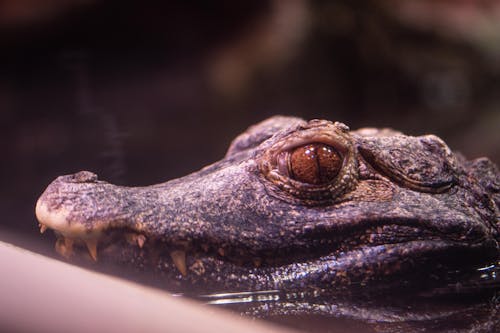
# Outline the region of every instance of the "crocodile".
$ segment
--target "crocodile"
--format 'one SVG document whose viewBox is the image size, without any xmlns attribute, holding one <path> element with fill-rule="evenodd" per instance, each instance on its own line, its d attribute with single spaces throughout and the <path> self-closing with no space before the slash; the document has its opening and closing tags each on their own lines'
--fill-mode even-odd
<svg viewBox="0 0 500 333">
<path fill-rule="evenodd" d="M 352 287 L 410 285 L 425 286 L 436 283 L 456 283 L 465 272 L 473 272 L 498 262 L 500 237 L 500 176 L 496 165 L 486 158 L 470 160 L 453 151 L 436 135 L 409 136 L 392 129 L 364 128 L 352 131 L 343 123 L 317 119 L 308 121 L 295 117 L 275 116 L 250 127 L 234 139 L 223 159 L 187 176 L 151 186 L 133 187 L 118 186 L 98 179 L 97 174 L 87 171 L 57 177 L 46 189 L 35 204 L 41 233 L 50 228 L 56 233 L 56 251 L 68 259 L 104 265 L 112 263 L 155 275 L 175 290 L 224 291 L 295 290 L 310 287 L 341 291 Z"/>
</svg>

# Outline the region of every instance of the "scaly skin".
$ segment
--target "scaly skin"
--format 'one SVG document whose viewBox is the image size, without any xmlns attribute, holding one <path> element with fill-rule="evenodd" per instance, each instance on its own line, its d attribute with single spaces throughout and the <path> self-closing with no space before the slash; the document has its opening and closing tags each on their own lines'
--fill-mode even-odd
<svg viewBox="0 0 500 333">
<path fill-rule="evenodd" d="M 220 290 L 287 290 L 313 286 L 319 288 L 348 288 L 353 285 L 380 284 L 394 285 L 403 279 L 425 285 L 427 280 L 442 281 L 450 269 L 469 271 L 499 259 L 499 229 L 500 177 L 496 166 L 487 159 L 469 161 L 451 152 L 443 141 L 432 135 L 413 137 L 388 129 L 362 129 L 350 132 L 344 124 L 316 120 L 308 122 L 293 117 L 273 117 L 250 128 L 233 141 L 226 156 L 222 160 L 185 177 L 146 187 L 121 187 L 98 180 L 96 175 L 86 171 L 59 177 L 50 184 L 37 202 L 36 215 L 43 229 L 50 228 L 59 236 L 56 249 L 67 257 L 82 258 L 86 243 L 92 256 L 101 264 L 113 262 L 127 265 L 160 277 L 173 289 Z M 329 182 L 321 184 L 307 184 L 287 174 L 284 156 L 294 149 L 313 142 L 333 147 L 341 159 L 341 167 Z"/>
</svg>

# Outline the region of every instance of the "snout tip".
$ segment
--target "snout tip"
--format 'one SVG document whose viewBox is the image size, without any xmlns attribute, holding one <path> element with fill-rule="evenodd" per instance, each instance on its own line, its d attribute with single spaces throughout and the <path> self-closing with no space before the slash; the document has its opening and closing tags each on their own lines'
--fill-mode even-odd
<svg viewBox="0 0 500 333">
<path fill-rule="evenodd" d="M 88 171 L 81 171 L 76 173 L 68 175 L 60 176 L 50 184 L 36 202 L 35 211 L 36 217 L 43 229 L 50 228 L 58 231 L 64 234 L 80 231 L 75 229 L 80 229 L 75 221 L 70 221 L 69 217 L 70 213 L 66 206 L 61 203 L 64 202 L 64 193 L 78 190 L 78 186 L 87 184 L 98 183 L 98 177 L 95 173 Z"/>
<path fill-rule="evenodd" d="M 56 208 L 48 205 L 44 197 L 44 193 L 37 201 L 35 208 L 35 213 L 36 217 L 40 224 L 41 232 L 45 231 L 48 228 L 52 229 L 60 233 L 65 236 L 70 237 L 75 235 L 79 235 L 85 230 L 84 226 L 78 223 L 72 223 L 69 219 L 69 212 L 64 207 L 60 207 Z"/>
<path fill-rule="evenodd" d="M 35 213 L 36 217 L 40 224 L 46 228 L 50 228 L 56 230 L 63 230 L 67 229 L 68 225 L 67 218 L 66 214 L 60 209 L 49 209 L 48 205 L 44 201 L 43 194 L 37 201 L 35 209 Z"/>
</svg>

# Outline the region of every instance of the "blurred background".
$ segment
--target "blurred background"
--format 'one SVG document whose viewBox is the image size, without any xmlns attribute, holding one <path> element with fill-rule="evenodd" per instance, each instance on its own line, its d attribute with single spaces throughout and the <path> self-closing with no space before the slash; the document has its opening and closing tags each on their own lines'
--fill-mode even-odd
<svg viewBox="0 0 500 333">
<path fill-rule="evenodd" d="M 0 118 L 1 134 L 0 238 L 48 254 L 54 253 L 50 232 L 40 237 L 34 213 L 35 200 L 56 176 L 91 169 L 103 180 L 124 185 L 148 185 L 184 175 L 221 158 L 232 139 L 250 125 L 276 114 L 340 120 L 354 129 L 365 126 L 392 127 L 413 135 L 433 133 L 470 158 L 488 156 L 498 164 L 500 157 L 500 1 L 434 0 L 313 1 L 299 0 L 186 2 L 181 1 L 50 0 L 0 0 Z"/>
</svg>

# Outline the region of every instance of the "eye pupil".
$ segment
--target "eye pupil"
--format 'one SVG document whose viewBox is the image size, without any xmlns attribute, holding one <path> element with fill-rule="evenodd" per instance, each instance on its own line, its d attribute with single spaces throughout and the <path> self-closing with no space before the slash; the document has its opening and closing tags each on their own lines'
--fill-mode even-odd
<svg viewBox="0 0 500 333">
<path fill-rule="evenodd" d="M 288 165 L 288 169 L 289 175 L 294 179 L 306 183 L 317 185 L 327 183 L 333 180 L 340 170 L 342 162 L 341 157 L 334 148 L 328 145 L 320 143 L 314 143 L 295 148 L 290 154 Z"/>
</svg>

